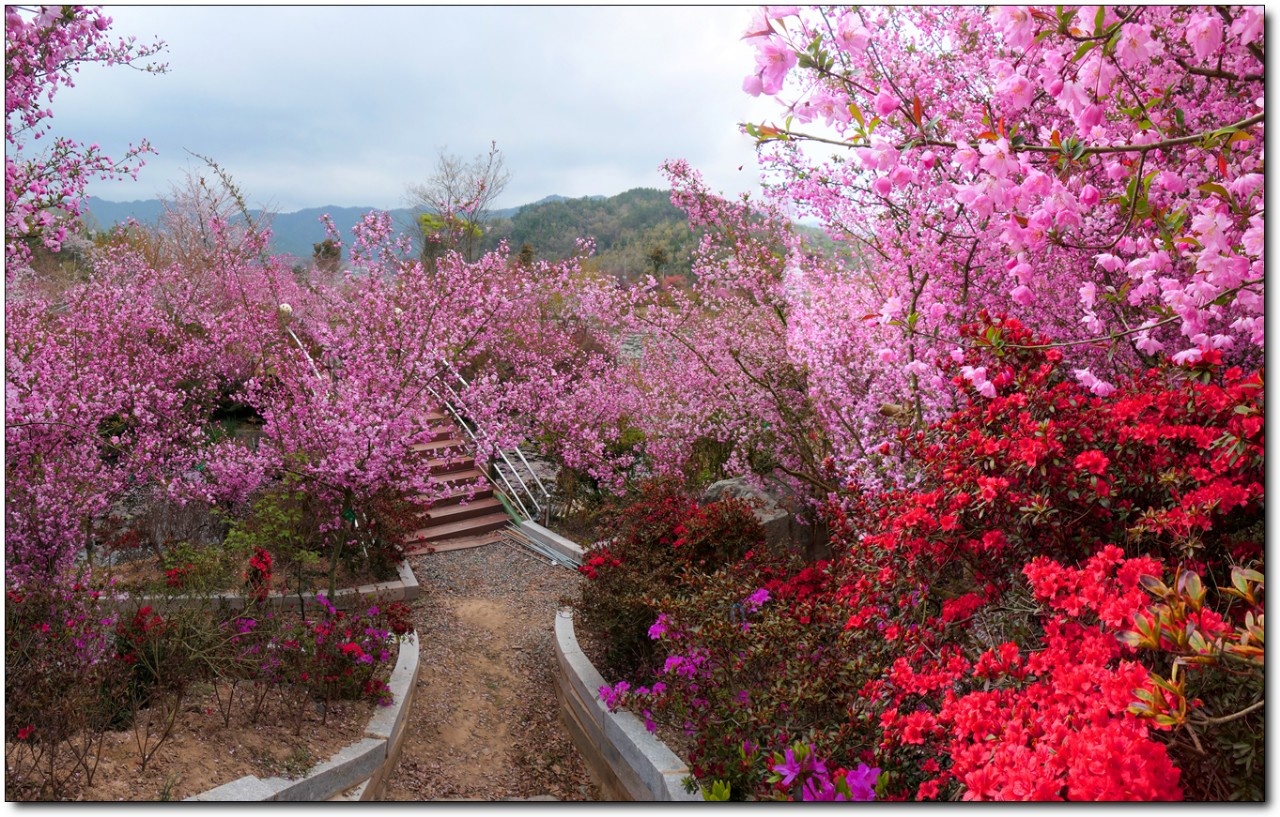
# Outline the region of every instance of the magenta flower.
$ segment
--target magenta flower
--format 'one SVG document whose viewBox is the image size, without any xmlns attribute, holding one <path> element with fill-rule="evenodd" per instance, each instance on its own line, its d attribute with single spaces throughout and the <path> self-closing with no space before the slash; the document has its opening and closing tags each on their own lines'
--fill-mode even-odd
<svg viewBox="0 0 1280 817">
<path fill-rule="evenodd" d="M 669 620 L 665 613 L 660 613 L 653 625 L 648 630 L 649 639 L 656 640 L 668 632 L 668 628 Z"/>
<path fill-rule="evenodd" d="M 846 782 L 849 788 L 852 801 L 871 801 L 875 799 L 875 787 L 880 771 L 879 767 L 869 767 L 864 763 L 859 763 L 857 769 L 848 772 L 846 776 Z"/>
<path fill-rule="evenodd" d="M 774 772 L 781 774 L 781 782 L 785 785 L 789 786 L 802 771 L 802 766 L 791 748 L 786 748 L 784 755 L 784 762 L 773 767 Z"/>
<path fill-rule="evenodd" d="M 770 600 L 770 596 L 769 591 L 765 588 L 760 588 L 755 591 L 743 602 L 743 605 L 750 613 L 760 609 L 764 604 Z"/>
</svg>

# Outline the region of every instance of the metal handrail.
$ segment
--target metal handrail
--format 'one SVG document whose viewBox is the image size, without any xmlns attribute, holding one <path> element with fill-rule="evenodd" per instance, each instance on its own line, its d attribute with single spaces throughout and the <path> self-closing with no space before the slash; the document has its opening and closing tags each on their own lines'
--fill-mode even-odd
<svg viewBox="0 0 1280 817">
<path fill-rule="evenodd" d="M 527 472 L 532 477 L 547 501 L 545 508 L 539 503 L 516 467 L 501 448 L 494 446 L 496 452 L 506 464 L 523 491 L 517 491 L 501 469 L 493 468 L 507 489 L 507 493 L 527 519 L 533 519 L 550 510 L 550 495 L 517 445 L 515 451 Z M 428 384 L 427 389 L 454 417 L 476 446 L 480 447 L 480 440 L 476 433 L 484 430 L 467 420 L 457 409 L 455 403 L 461 403 L 461 395 L 451 386 L 444 382 L 444 386 L 455 401 L 447 400 Z M 300 350 L 317 379 L 324 379 L 304 345 L 288 324 L 292 319 L 292 309 L 286 304 L 281 304 L 278 309 L 283 328 Z M 470 383 L 446 360 L 444 365 L 466 388 Z M 522 497 L 522 493 L 534 507 L 535 513 L 531 514 Z"/>
<path fill-rule="evenodd" d="M 516 467 L 502 450 L 495 445 L 495 449 L 525 491 L 530 501 L 541 515 L 544 511 L 549 515 L 551 503 L 551 495 L 527 460 L 521 448 L 517 445 L 513 450 L 524 466 L 526 473 L 531 477 L 543 496 L 545 504 L 539 503 Z M 465 377 L 454 368 L 450 362 L 445 361 L 444 366 L 457 380 L 465 388 L 471 386 Z M 461 399 L 456 390 L 451 387 L 447 387 L 454 396 Z"/>
<path fill-rule="evenodd" d="M 432 386 L 427 386 L 427 390 L 454 416 L 458 423 L 477 446 L 481 445 L 480 441 L 471 425 L 462 415 L 451 402 L 444 398 Z M 508 494 L 515 502 L 526 517 L 533 518 L 520 496 L 503 473 L 498 470 L 498 475 L 506 486 Z"/>
</svg>

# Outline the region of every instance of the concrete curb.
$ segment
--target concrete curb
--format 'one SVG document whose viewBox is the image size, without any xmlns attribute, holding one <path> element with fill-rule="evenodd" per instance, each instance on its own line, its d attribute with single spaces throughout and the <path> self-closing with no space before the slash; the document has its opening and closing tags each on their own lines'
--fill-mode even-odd
<svg viewBox="0 0 1280 817">
<path fill-rule="evenodd" d="M 521 521 L 519 526 L 523 532 L 541 544 L 581 563 L 584 555 L 584 550 L 581 546 L 574 542 L 535 522 L 529 521 Z"/>
<path fill-rule="evenodd" d="M 398 580 L 337 589 L 331 601 L 336 608 L 347 609 L 364 600 L 371 599 L 381 603 L 400 601 L 410 602 L 420 595 L 420 588 L 407 559 L 398 564 Z M 201 596 L 131 596 L 125 592 L 114 596 L 106 596 L 105 600 L 113 602 L 122 609 L 150 604 L 160 606 L 191 606 L 210 605 L 218 608 L 236 611 L 245 609 L 246 601 L 244 595 L 224 593 Z M 286 594 L 273 592 L 268 594 L 265 603 L 275 609 L 280 609 L 300 602 L 307 606 L 315 606 L 317 593 Z"/>
<path fill-rule="evenodd" d="M 390 771 L 398 760 L 404 743 L 408 713 L 412 702 L 419 670 L 419 647 L 417 633 L 413 632 L 401 641 L 396 665 L 388 682 L 393 699 L 391 706 L 379 709 L 370 720 L 362 737 L 312 769 L 305 777 L 295 780 L 273 777 L 263 779 L 249 775 L 187 798 L 188 801 L 326 801 L 354 787 L 359 787 L 353 796 L 361 801 L 381 798 Z"/>
<path fill-rule="evenodd" d="M 701 801 L 701 790 L 690 794 L 684 790 L 683 781 L 690 773 L 684 761 L 647 729 L 636 715 L 626 711 L 610 712 L 598 694 L 605 681 L 579 647 L 573 625 L 572 610 L 563 609 L 557 612 L 555 623 L 557 666 L 556 689 L 561 709 L 561 718 L 602 793 L 603 799 L 638 801 Z"/>
</svg>

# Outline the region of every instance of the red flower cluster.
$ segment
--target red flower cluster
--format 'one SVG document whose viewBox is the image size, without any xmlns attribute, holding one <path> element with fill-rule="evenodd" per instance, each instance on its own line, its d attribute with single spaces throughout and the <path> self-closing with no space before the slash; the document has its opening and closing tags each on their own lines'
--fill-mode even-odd
<svg viewBox="0 0 1280 817">
<path fill-rule="evenodd" d="M 589 579 L 597 579 L 599 575 L 599 570 L 603 568 L 614 568 L 622 566 L 622 561 L 610 553 L 607 548 L 602 548 L 597 551 L 581 565 L 578 566 L 578 570 Z"/>
<path fill-rule="evenodd" d="M 194 565 L 186 564 L 165 570 L 165 578 L 166 586 L 179 589 L 185 586 L 187 578 L 194 570 Z"/>
<path fill-rule="evenodd" d="M 251 598 L 257 601 L 265 600 L 270 591 L 272 582 L 272 556 L 268 551 L 260 547 L 256 547 L 248 563 L 248 569 L 244 576 L 248 593 Z"/>
</svg>

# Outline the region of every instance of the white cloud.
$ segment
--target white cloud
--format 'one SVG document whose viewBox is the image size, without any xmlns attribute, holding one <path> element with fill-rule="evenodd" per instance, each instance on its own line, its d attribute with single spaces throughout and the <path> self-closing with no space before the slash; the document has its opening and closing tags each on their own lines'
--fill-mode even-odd
<svg viewBox="0 0 1280 817">
<path fill-rule="evenodd" d="M 122 68 L 84 70 L 75 87 L 54 99 L 55 129 L 115 151 L 145 135 L 158 150 L 136 183 L 93 183 L 90 194 L 121 200 L 146 198 L 167 190 L 192 162 L 185 149 L 211 156 L 232 173 L 254 203 L 272 204 L 284 210 L 327 204 L 393 207 L 403 204 L 405 185 L 428 173 L 439 146 L 469 157 L 496 139 L 514 176 L 502 207 L 550 195 L 613 194 L 634 186 L 663 186 L 657 167 L 666 158 L 686 158 L 716 187 L 732 195 L 757 186 L 751 140 L 737 133 L 737 121 L 776 116 L 776 103 L 743 94 L 740 81 L 752 68 L 751 50 L 739 39 L 750 13 L 744 8 L 515 8 L 347 7 L 114 7 L 113 34 L 166 39 L 171 73 L 152 77 Z"/>
</svg>

